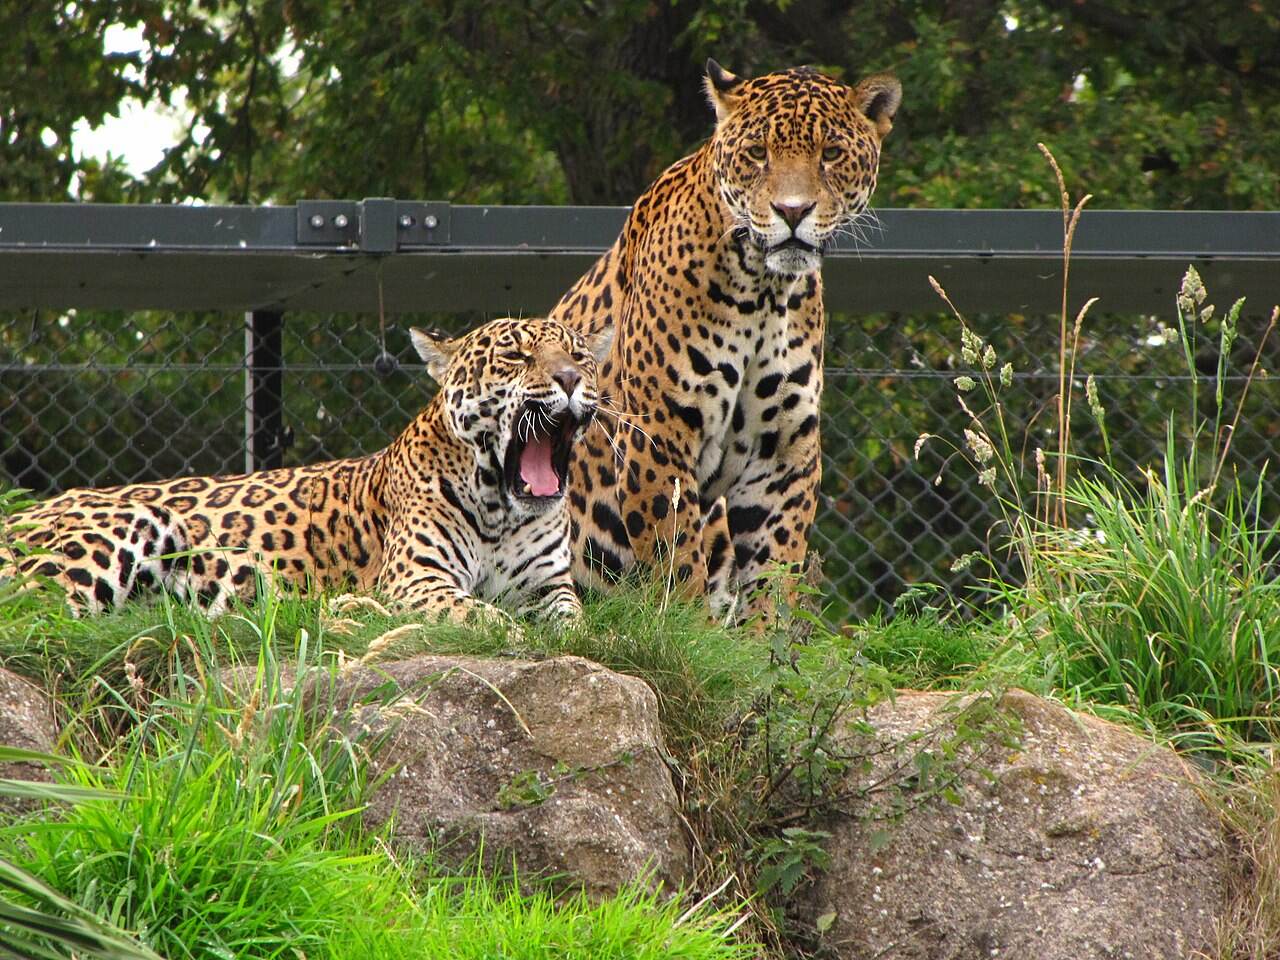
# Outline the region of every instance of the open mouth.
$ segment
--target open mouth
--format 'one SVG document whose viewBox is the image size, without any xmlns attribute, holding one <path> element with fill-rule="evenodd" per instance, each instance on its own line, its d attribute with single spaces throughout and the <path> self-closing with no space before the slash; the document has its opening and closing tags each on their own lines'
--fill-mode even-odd
<svg viewBox="0 0 1280 960">
<path fill-rule="evenodd" d="M 514 497 L 528 501 L 540 501 L 564 496 L 571 445 L 580 423 L 567 409 L 553 414 L 539 404 L 527 402 L 516 419 L 504 460 L 504 478 L 508 489 Z"/>
</svg>

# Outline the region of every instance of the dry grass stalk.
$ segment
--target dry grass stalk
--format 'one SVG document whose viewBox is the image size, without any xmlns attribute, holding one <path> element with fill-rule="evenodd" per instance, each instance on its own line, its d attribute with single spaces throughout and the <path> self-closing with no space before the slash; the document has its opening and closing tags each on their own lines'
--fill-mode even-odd
<svg viewBox="0 0 1280 960">
<path fill-rule="evenodd" d="M 326 632 L 339 636 L 352 636 L 362 625 L 360 621 L 346 617 L 330 618 L 326 617 L 320 622 Z"/>
<path fill-rule="evenodd" d="M 1210 485 L 1210 489 L 1216 488 L 1220 475 L 1225 463 L 1235 435 L 1236 428 L 1245 405 L 1250 387 L 1260 371 L 1260 363 L 1263 350 L 1268 338 L 1280 320 L 1280 305 L 1272 308 L 1269 322 L 1260 340 L 1232 421 L 1226 432 L 1226 440 L 1222 443 L 1219 456 Z"/>
<path fill-rule="evenodd" d="M 385 632 L 371 642 L 363 655 L 358 658 L 341 663 L 339 672 L 346 673 L 360 666 L 365 666 L 377 660 L 391 647 L 399 640 L 424 628 L 422 623 L 411 623 L 399 626 Z"/>
<path fill-rule="evenodd" d="M 238 749 L 247 739 L 261 702 L 261 688 L 255 688 L 252 694 L 242 709 L 239 723 L 234 731 L 228 729 L 220 723 L 215 724 L 226 737 L 233 749 Z"/>
<path fill-rule="evenodd" d="M 382 604 L 371 596 L 360 594 L 342 594 L 329 600 L 327 607 L 329 614 L 345 614 L 360 610 L 368 610 L 384 617 L 391 617 L 392 613 Z"/>
<path fill-rule="evenodd" d="M 1277 960 L 1280 956 L 1280 769 L 1274 764 L 1265 782 L 1245 785 L 1232 796 L 1221 799 L 1207 798 L 1220 807 L 1226 828 L 1235 836 L 1237 861 L 1231 886 L 1228 905 L 1216 922 L 1215 942 L 1210 953 L 1195 953 L 1196 960 Z"/>
<path fill-rule="evenodd" d="M 1066 493 L 1067 462 L 1070 442 L 1070 376 L 1073 371 L 1078 344 L 1079 329 L 1085 313 L 1095 300 L 1090 300 L 1082 309 L 1075 325 L 1075 336 L 1071 341 L 1070 372 L 1068 368 L 1068 287 L 1070 262 L 1074 236 L 1082 211 L 1093 195 L 1085 194 L 1072 209 L 1062 170 L 1046 144 L 1038 143 L 1038 147 L 1049 163 L 1055 175 L 1059 188 L 1064 230 L 1062 291 L 1060 322 L 1059 359 L 1059 388 L 1057 400 L 1058 426 L 1058 458 L 1056 466 L 1058 499 L 1055 519 L 1058 526 L 1066 528 L 1068 524 Z"/>
</svg>

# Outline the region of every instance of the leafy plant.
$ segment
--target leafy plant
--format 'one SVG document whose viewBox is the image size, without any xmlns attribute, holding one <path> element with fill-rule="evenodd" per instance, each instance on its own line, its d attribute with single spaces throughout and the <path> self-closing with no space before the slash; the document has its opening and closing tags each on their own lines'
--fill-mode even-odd
<svg viewBox="0 0 1280 960">
<path fill-rule="evenodd" d="M 1104 408 L 1092 374 L 1085 379 L 1084 399 L 1097 426 L 1103 449 L 1087 456 L 1074 450 L 1071 420 L 1080 332 L 1092 300 L 1068 323 L 1064 282 L 1054 451 L 1034 450 L 1032 477 L 1007 424 L 1003 395 L 1014 373 L 960 316 L 963 356 L 974 370 L 955 379 L 957 398 L 968 419 L 964 444 L 952 448 L 970 462 L 998 505 L 1004 525 L 996 547 L 1016 555 L 1019 581 L 1005 579 L 989 553 L 960 557 L 956 567 L 989 563 L 985 595 L 1001 604 L 1044 664 L 1047 678 L 1071 699 L 1117 705 L 1184 743 L 1219 753 L 1245 740 L 1267 740 L 1275 735 L 1273 708 L 1280 686 L 1280 596 L 1274 576 L 1275 526 L 1263 517 L 1266 470 L 1249 487 L 1229 475 L 1230 449 L 1264 345 L 1279 316 L 1274 310 L 1233 411 L 1227 406 L 1227 356 L 1237 340 L 1241 300 L 1217 323 L 1217 358 L 1210 403 L 1197 364 L 1214 312 L 1195 268 L 1188 269 L 1177 298 L 1178 336 L 1186 366 L 1187 432 L 1179 434 L 1174 410 L 1168 413 L 1162 466 L 1145 470 L 1142 485 L 1132 483 L 1112 460 Z M 1086 197 L 1072 207 L 1060 172 L 1047 150 L 1061 189 L 1064 224 L 1064 278 L 1069 270 L 1071 239 Z"/>
<path fill-rule="evenodd" d="M 829 832 L 798 827 L 786 827 L 776 835 L 764 839 L 757 844 L 753 855 L 759 871 L 757 883 L 764 894 L 775 890 L 783 895 L 789 895 L 812 870 L 826 870 L 832 860 L 824 845 L 831 836 Z"/>
<path fill-rule="evenodd" d="M 16 957 L 40 958 L 89 957 L 99 960 L 159 960 L 158 955 L 139 943 L 117 926 L 102 919 L 43 883 L 40 878 L 6 859 L 0 858 L 0 886 L 7 894 L 0 897 L 0 948 Z M 0 797 L 70 804 L 118 799 L 118 793 L 74 785 L 0 779 Z M 36 751 L 0 746 L 0 763 L 34 763 L 53 769 L 68 765 L 67 759 Z"/>
<path fill-rule="evenodd" d="M 746 917 L 715 908 L 706 899 L 688 906 L 682 897 L 663 899 L 640 883 L 629 887 L 617 895 L 594 901 L 583 892 L 558 899 L 541 889 L 522 894 L 517 879 L 498 882 L 479 873 L 459 880 L 439 882 L 422 904 L 423 918 L 414 946 L 414 956 L 438 960 L 543 960 L 551 955 L 561 960 L 594 960 L 608 956 L 636 960 L 740 960 L 760 955 L 758 947 L 733 935 Z"/>
<path fill-rule="evenodd" d="M 370 853 L 353 851 L 364 784 L 361 759 L 366 744 L 319 723 L 303 695 L 315 654 L 302 639 L 298 666 L 290 676 L 273 656 L 268 619 L 258 664 L 235 675 L 222 673 L 210 647 L 202 649 L 193 674 L 180 670 L 174 681 L 175 695 L 157 696 L 110 756 L 109 768 L 72 765 L 66 769 L 70 786 L 115 792 L 116 799 L 78 803 L 56 816 L 17 823 L 0 832 L 2 848 L 47 888 L 117 926 L 135 931 L 142 942 L 168 957 L 269 957 L 294 948 L 313 955 L 360 956 L 360 944 L 393 938 L 410 917 L 397 900 L 389 879 L 393 867 Z"/>
</svg>

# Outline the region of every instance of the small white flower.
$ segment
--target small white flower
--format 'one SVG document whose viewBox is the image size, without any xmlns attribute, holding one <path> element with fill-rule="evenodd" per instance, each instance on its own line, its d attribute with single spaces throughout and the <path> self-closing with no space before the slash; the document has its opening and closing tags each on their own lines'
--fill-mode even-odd
<svg viewBox="0 0 1280 960">
<path fill-rule="evenodd" d="M 971 377 L 966 375 L 962 375 L 954 378 L 954 383 L 957 389 L 963 392 L 968 392 L 976 387 L 976 381 Z"/>
<path fill-rule="evenodd" d="M 1185 313 L 1190 314 L 1203 302 L 1207 294 L 1200 277 L 1194 266 L 1189 266 L 1183 279 L 1176 299 L 1180 310 Z"/>
<path fill-rule="evenodd" d="M 1000 368 L 999 380 L 1002 386 L 1007 387 L 1011 385 L 1013 377 L 1013 368 L 1012 363 L 1006 363 Z"/>
<path fill-rule="evenodd" d="M 1103 420 L 1105 415 L 1105 411 L 1099 400 L 1096 384 L 1094 376 L 1091 373 L 1086 380 L 1085 391 L 1088 405 L 1095 418 L 1099 420 Z"/>
<path fill-rule="evenodd" d="M 974 455 L 976 461 L 980 464 L 985 464 L 993 458 L 995 452 L 989 440 L 984 436 L 970 429 L 964 428 L 964 435 L 967 443 Z"/>
</svg>

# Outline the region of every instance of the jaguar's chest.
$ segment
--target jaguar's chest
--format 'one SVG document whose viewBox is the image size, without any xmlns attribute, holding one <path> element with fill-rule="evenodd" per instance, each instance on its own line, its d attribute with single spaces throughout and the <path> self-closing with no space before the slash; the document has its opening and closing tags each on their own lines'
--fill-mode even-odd
<svg viewBox="0 0 1280 960">
<path fill-rule="evenodd" d="M 484 549 L 478 552 L 473 564 L 474 572 L 469 585 L 471 592 L 486 600 L 501 601 L 521 592 L 528 587 L 531 569 L 537 568 L 541 579 L 569 569 L 570 559 L 568 536 L 568 505 L 562 501 L 543 514 L 509 526 Z"/>
<path fill-rule="evenodd" d="M 821 310 L 814 299 L 819 294 L 811 278 L 801 278 L 789 288 L 756 290 L 754 297 L 741 296 L 712 312 L 714 335 L 693 337 L 686 349 L 692 359 L 687 398 L 700 414 L 701 426 L 695 469 L 700 488 L 708 498 L 719 497 L 754 459 L 773 456 L 779 434 L 788 434 L 816 408 L 815 344 L 821 344 Z"/>
</svg>

